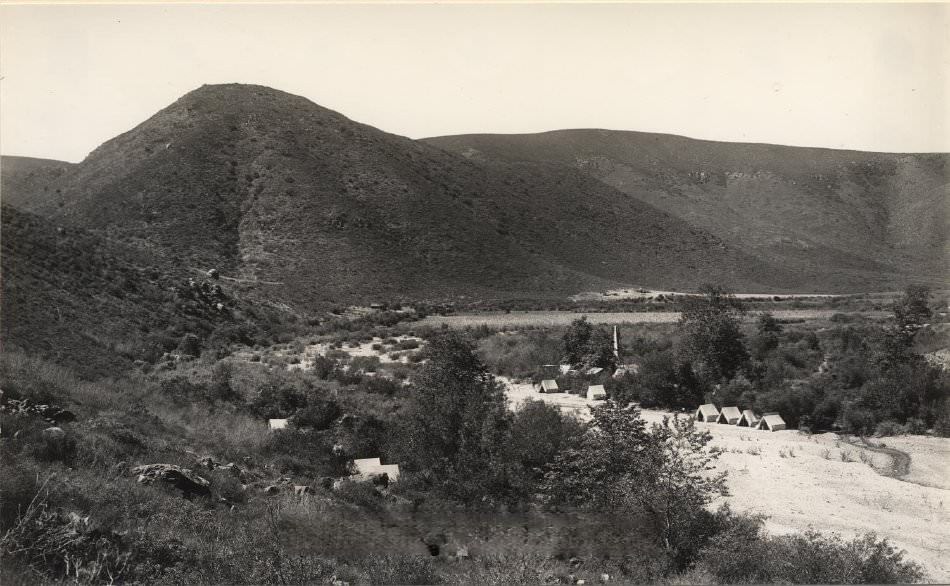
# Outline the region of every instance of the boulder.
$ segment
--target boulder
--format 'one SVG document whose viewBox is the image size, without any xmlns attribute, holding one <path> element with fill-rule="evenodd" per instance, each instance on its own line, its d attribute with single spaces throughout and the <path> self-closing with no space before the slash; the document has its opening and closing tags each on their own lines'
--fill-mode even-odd
<svg viewBox="0 0 950 586">
<path fill-rule="evenodd" d="M 43 430 L 42 434 L 45 439 L 53 441 L 62 441 L 65 437 L 65 433 L 63 429 L 59 427 L 50 427 Z"/>
<path fill-rule="evenodd" d="M 138 475 L 137 482 L 148 484 L 160 482 L 170 485 L 179 490 L 186 496 L 205 496 L 210 494 L 210 483 L 190 470 L 172 464 L 150 464 L 136 467 L 132 469 L 132 473 Z"/>
</svg>

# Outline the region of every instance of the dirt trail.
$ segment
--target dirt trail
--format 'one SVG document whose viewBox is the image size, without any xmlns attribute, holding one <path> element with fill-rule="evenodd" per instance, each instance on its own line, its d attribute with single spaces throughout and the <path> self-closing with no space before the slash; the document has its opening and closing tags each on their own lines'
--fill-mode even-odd
<svg viewBox="0 0 950 586">
<path fill-rule="evenodd" d="M 853 437 L 847 436 L 842 436 L 843 441 L 858 448 L 872 452 L 887 455 L 889 458 L 889 463 L 886 467 L 872 466 L 873 469 L 881 475 L 918 484 L 904 478 L 909 474 L 912 460 L 910 454 L 898 449 L 881 445 L 875 445 L 862 436 L 859 440 Z"/>
</svg>

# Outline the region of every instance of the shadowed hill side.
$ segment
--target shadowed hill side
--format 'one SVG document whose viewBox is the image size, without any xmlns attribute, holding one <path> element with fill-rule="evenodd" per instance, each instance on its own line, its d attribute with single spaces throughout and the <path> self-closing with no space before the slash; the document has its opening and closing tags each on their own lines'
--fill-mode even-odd
<svg viewBox="0 0 950 586">
<path fill-rule="evenodd" d="M 44 202 L 57 202 L 57 196 L 53 184 L 74 166 L 74 164 L 56 160 L 16 156 L 1 156 L 0 161 L 0 198 L 5 203 L 26 209 L 33 205 L 28 198 L 33 197 Z"/>
<path fill-rule="evenodd" d="M 702 230 L 622 193 L 576 170 L 553 164 L 482 164 L 418 141 L 387 134 L 292 95 L 267 88 L 234 84 L 203 87 L 190 93 L 134 129 L 100 146 L 49 189 L 62 197 L 20 197 L 30 211 L 127 241 L 152 246 L 178 264 L 218 267 L 248 281 L 272 281 L 265 295 L 299 304 L 379 298 L 432 298 L 523 295 L 555 296 L 630 282 L 685 289 L 707 279 L 739 287 L 798 287 L 799 275 L 777 270 Z"/>
<path fill-rule="evenodd" d="M 426 141 L 476 160 L 547 162 L 581 170 L 637 200 L 649 203 L 767 261 L 803 274 L 826 275 L 830 287 L 851 284 L 857 288 L 892 286 L 906 280 L 946 284 L 948 260 L 949 154 L 890 154 L 694 140 L 678 136 L 607 130 L 565 130 L 525 135 L 468 135 L 431 138 Z"/>
<path fill-rule="evenodd" d="M 137 359 L 155 363 L 166 352 L 174 352 L 187 337 L 194 337 L 193 351 L 237 341 L 248 343 L 265 340 L 281 331 L 286 314 L 259 302 L 249 303 L 224 282 L 218 295 L 203 295 L 201 289 L 186 286 L 195 273 L 157 257 L 150 251 L 127 246 L 80 229 L 57 226 L 43 218 L 2 205 L 2 250 L 0 256 L 2 275 L 2 338 L 4 352 L 18 349 L 67 365 L 85 377 L 111 376 L 132 366 Z M 205 283 L 199 276 L 195 284 Z M 211 292 L 210 282 L 203 287 Z"/>
</svg>

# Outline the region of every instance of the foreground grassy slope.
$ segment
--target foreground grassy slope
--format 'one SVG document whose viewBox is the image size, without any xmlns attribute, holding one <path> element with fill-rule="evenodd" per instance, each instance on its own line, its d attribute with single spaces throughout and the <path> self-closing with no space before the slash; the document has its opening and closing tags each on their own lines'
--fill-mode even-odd
<svg viewBox="0 0 950 586">
<path fill-rule="evenodd" d="M 190 93 L 139 126 L 97 148 L 88 158 L 40 193 L 16 197 L 30 211 L 128 241 L 149 243 L 183 264 L 218 267 L 232 277 L 277 283 L 266 294 L 297 304 L 386 297 L 441 298 L 460 296 L 559 295 L 624 283 L 684 288 L 711 279 L 739 288 L 819 286 L 828 273 L 806 275 L 775 268 L 708 232 L 628 196 L 578 170 L 546 163 L 482 164 L 424 143 L 388 134 L 355 122 L 302 98 L 259 86 L 206 86 Z"/>
<path fill-rule="evenodd" d="M 565 130 L 530 135 L 469 135 L 432 138 L 428 142 L 479 161 L 546 162 L 580 170 L 612 186 L 634 200 L 646 202 L 773 263 L 785 266 L 807 278 L 825 274 L 827 286 L 867 290 L 905 280 L 941 284 L 947 280 L 948 246 L 948 154 L 892 154 L 704 141 L 669 135 L 603 130 Z"/>
</svg>

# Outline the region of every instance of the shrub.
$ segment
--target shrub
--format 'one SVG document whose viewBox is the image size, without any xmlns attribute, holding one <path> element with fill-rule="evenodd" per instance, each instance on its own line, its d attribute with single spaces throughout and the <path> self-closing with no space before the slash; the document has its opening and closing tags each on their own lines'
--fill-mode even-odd
<svg viewBox="0 0 950 586">
<path fill-rule="evenodd" d="M 893 420 L 888 419 L 878 423 L 875 429 L 874 435 L 880 437 L 901 435 L 905 432 L 903 426 Z"/>
<path fill-rule="evenodd" d="M 341 415 L 341 410 L 338 404 L 331 400 L 315 400 L 311 399 L 307 406 L 297 412 L 292 419 L 293 424 L 299 428 L 304 428 L 308 427 L 318 430 L 324 430 L 330 427 L 335 420 Z"/>
<path fill-rule="evenodd" d="M 315 357 L 314 356 L 312 370 L 314 375 L 321 379 L 326 380 L 330 377 L 337 365 L 335 360 L 319 355 Z"/>
<path fill-rule="evenodd" d="M 185 334 L 178 345 L 177 350 L 181 355 L 197 357 L 201 352 L 201 342 L 197 335 L 191 334 Z"/>
<path fill-rule="evenodd" d="M 351 370 L 355 372 L 377 372 L 381 363 L 377 356 L 358 356 L 351 359 L 350 366 Z"/>
<path fill-rule="evenodd" d="M 355 504 L 373 511 L 379 511 L 383 509 L 384 503 L 382 496 L 370 482 L 356 482 L 344 479 L 335 491 L 338 496 L 346 501 Z"/>
<path fill-rule="evenodd" d="M 388 396 L 392 396 L 396 394 L 401 390 L 402 386 L 394 380 L 380 376 L 364 376 L 359 385 L 359 389 L 366 392 L 376 394 Z"/>
<path fill-rule="evenodd" d="M 729 515 L 698 556 L 697 566 L 711 573 L 719 583 L 732 584 L 736 583 L 851 584 L 876 583 L 880 584 L 917 582 L 923 578 L 923 571 L 916 563 L 904 560 L 904 552 L 898 551 L 884 539 L 878 539 L 873 532 L 846 542 L 837 534 L 826 535 L 813 530 L 800 534 L 771 537 L 761 532 L 762 518 L 756 517 Z"/>
</svg>

